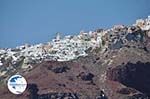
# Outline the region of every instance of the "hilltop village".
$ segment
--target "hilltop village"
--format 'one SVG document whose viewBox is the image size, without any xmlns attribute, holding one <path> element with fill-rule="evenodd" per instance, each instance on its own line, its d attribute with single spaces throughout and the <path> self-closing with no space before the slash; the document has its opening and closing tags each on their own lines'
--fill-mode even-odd
<svg viewBox="0 0 150 99">
<path fill-rule="evenodd" d="M 32 45 L 27 44 L 13 48 L 4 48 L 0 49 L 0 76 L 6 75 L 5 74 L 9 71 L 15 71 L 18 66 L 24 69 L 32 68 L 32 64 L 39 63 L 43 61 L 68 61 L 76 59 L 79 57 L 85 57 L 88 55 L 87 50 L 93 51 L 94 49 L 98 50 L 102 52 L 106 51 L 110 49 L 114 50 L 122 47 L 130 41 L 139 41 L 143 39 L 143 35 L 147 35 L 147 37 L 150 37 L 150 15 L 148 18 L 144 19 L 140 19 L 136 21 L 136 23 L 131 26 L 117 25 L 116 25 L 110 29 L 98 29 L 94 31 L 85 32 L 83 31 L 80 32 L 79 35 L 74 35 L 76 36 L 69 35 L 62 38 L 60 34 L 61 33 L 57 33 L 56 37 L 51 41 L 44 44 L 40 44 Z M 139 31 L 146 31 L 147 34 L 143 34 Z M 138 32 L 136 34 L 135 30 L 136 31 Z"/>
<path fill-rule="evenodd" d="M 47 61 L 51 60 L 56 61 L 67 61 L 78 58 L 80 56 L 87 56 L 86 50 L 90 49 L 88 48 L 93 48 L 91 49 L 102 47 L 102 36 L 104 36 L 105 32 L 101 31 L 102 32 L 93 32 L 91 31 L 88 33 L 81 31 L 79 35 L 75 36 L 66 36 L 63 38 L 62 39 L 59 33 L 57 33 L 56 38 L 52 40 L 52 41 L 45 44 L 41 44 L 33 45 L 26 44 L 15 48 L 1 49 L 0 52 L 0 65 L 4 65 L 2 61 L 7 60 L 11 60 L 11 64 L 15 64 L 23 58 L 25 64 L 31 64 L 35 62 Z"/>
</svg>

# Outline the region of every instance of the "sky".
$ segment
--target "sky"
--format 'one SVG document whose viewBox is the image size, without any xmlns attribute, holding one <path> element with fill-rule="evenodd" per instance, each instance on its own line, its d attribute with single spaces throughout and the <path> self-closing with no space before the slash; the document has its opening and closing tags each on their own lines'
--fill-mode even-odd
<svg viewBox="0 0 150 99">
<path fill-rule="evenodd" d="M 141 18 L 146 18 L 149 14 L 150 16 L 150 0 L 0 0 L 0 48 L 9 48 L 9 47 L 13 48 L 15 47 L 26 43 L 31 44 L 45 43 L 46 42 L 51 41 L 52 38 L 54 38 L 56 33 L 59 32 L 63 35 L 74 35 L 78 34 L 81 30 L 87 31 L 94 30 L 100 28 L 109 28 L 113 26 L 118 24 L 131 25 L 136 21 L 134 20 Z"/>
</svg>

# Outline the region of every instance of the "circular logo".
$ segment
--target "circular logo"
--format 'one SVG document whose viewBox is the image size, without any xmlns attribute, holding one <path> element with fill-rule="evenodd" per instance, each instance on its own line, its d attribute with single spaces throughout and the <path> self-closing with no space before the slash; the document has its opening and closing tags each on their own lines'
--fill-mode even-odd
<svg viewBox="0 0 150 99">
<path fill-rule="evenodd" d="M 7 84 L 9 91 L 13 93 L 14 94 L 22 94 L 25 90 L 27 86 L 27 82 L 26 82 L 25 78 L 20 75 L 14 75 L 10 77 Z"/>
</svg>

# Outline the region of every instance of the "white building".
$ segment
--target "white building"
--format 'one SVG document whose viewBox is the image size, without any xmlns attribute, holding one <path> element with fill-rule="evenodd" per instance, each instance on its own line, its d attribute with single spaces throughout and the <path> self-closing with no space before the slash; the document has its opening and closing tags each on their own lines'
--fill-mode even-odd
<svg viewBox="0 0 150 99">
<path fill-rule="evenodd" d="M 3 64 L 0 60 L 0 66 L 4 65 Z"/>
</svg>

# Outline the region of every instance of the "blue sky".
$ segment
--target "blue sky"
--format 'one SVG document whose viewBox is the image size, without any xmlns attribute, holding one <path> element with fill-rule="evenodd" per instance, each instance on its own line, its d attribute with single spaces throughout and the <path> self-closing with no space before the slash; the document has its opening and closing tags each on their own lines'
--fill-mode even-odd
<svg viewBox="0 0 150 99">
<path fill-rule="evenodd" d="M 136 19 L 141 18 L 146 18 L 149 14 L 150 16 L 150 0 L 0 0 L 0 48 L 9 47 L 14 47 L 25 43 L 34 44 L 41 43 L 49 41 L 55 36 L 56 32 L 60 32 L 64 35 L 73 34 L 77 34 L 82 30 L 88 31 L 89 30 L 94 30 L 98 28 L 109 28 L 116 24 L 120 24 L 129 25 L 134 23 Z"/>
</svg>

